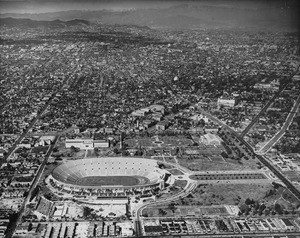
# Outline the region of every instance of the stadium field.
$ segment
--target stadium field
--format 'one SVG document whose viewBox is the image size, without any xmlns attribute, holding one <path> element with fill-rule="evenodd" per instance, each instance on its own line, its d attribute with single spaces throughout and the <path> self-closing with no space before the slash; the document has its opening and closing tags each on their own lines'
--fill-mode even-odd
<svg viewBox="0 0 300 238">
<path fill-rule="evenodd" d="M 115 186 L 132 186 L 149 183 L 149 181 L 147 178 L 139 176 L 89 176 L 87 177 L 80 178 L 76 181 L 76 185 L 85 186 Z"/>
</svg>

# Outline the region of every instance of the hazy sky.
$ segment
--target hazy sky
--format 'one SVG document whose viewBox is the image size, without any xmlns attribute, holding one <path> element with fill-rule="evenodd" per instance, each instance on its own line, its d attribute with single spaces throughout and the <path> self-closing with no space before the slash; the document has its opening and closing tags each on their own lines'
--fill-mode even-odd
<svg viewBox="0 0 300 238">
<path fill-rule="evenodd" d="M 6 1 L 0 0 L 0 13 L 39 13 L 72 10 L 100 10 L 104 9 L 111 10 L 120 11 L 132 9 L 151 8 L 165 8 L 186 3 L 188 4 L 205 5 L 219 5 L 225 7 L 233 7 L 258 8 L 279 5 L 288 8 L 293 6 L 297 0 L 233 0 L 169 0 L 4 0 Z"/>
<path fill-rule="evenodd" d="M 60 11 L 73 10 L 101 10 L 103 9 L 119 11 L 134 9 L 147 8 L 163 8 L 178 4 L 185 2 L 186 1 L 159 1 L 141 0 L 131 1 L 125 0 L 121 1 L 113 0 L 89 0 L 85 1 L 61 0 L 54 1 L 42 0 L 28 1 L 30 0 L 18 1 L 13 0 L 5 1 L 0 1 L 0 13 L 39 13 Z"/>
<path fill-rule="evenodd" d="M 8 16 L 29 18 L 37 20 L 52 20 L 56 19 L 67 20 L 78 18 L 93 21 L 95 20 L 110 24 L 134 24 L 153 27 L 161 26 L 188 27 L 252 27 L 263 30 L 267 29 L 284 30 L 295 30 L 299 31 L 300 13 L 299 8 L 300 0 L 18 0 L 0 0 L 0 14 L 8 13 L 4 17 Z M 93 12 L 89 13 L 83 11 L 96 11 L 99 10 L 112 10 L 116 12 L 111 12 L 103 13 Z M 81 10 L 81 12 L 64 13 L 70 10 Z M 141 11 L 138 9 L 156 9 L 153 11 Z M 124 13 L 119 12 L 133 10 L 138 10 Z M 40 13 L 49 13 L 47 14 L 38 14 Z"/>
</svg>

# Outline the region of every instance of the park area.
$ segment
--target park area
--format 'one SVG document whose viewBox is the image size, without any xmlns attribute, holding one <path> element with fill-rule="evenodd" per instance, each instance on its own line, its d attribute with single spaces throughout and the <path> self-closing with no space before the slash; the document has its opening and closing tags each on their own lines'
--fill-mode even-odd
<svg viewBox="0 0 300 238">
<path fill-rule="evenodd" d="M 207 156 L 184 156 L 180 157 L 177 157 L 178 163 L 182 166 L 187 168 L 193 171 L 222 171 L 227 170 L 225 171 L 232 170 L 256 170 L 261 167 L 260 166 L 259 161 L 255 159 L 248 160 L 242 159 L 238 161 L 238 160 L 229 159 L 219 160 L 215 160 Z"/>
<path fill-rule="evenodd" d="M 268 184 L 232 184 L 203 184 L 198 186 L 191 194 L 184 198 L 156 207 L 149 207 L 143 211 L 143 216 L 153 217 L 157 216 L 164 217 L 196 216 L 211 215 L 225 215 L 228 213 L 224 209 L 224 205 L 237 205 L 240 211 L 240 214 L 249 215 L 269 215 L 296 214 L 297 209 L 300 205 L 300 201 L 295 198 L 288 189 L 276 183 Z"/>
</svg>

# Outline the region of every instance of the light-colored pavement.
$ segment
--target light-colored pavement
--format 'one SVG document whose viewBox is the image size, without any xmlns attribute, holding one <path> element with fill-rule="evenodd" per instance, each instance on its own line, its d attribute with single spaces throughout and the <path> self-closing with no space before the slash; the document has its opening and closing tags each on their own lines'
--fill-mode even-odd
<svg viewBox="0 0 300 238">
<path fill-rule="evenodd" d="M 291 124 L 292 124 L 293 120 L 299 109 L 300 99 L 300 95 L 299 95 L 292 108 L 288 115 L 284 124 L 280 130 L 263 146 L 257 151 L 257 153 L 262 154 L 264 154 L 268 152 L 282 137 L 288 129 Z"/>
</svg>

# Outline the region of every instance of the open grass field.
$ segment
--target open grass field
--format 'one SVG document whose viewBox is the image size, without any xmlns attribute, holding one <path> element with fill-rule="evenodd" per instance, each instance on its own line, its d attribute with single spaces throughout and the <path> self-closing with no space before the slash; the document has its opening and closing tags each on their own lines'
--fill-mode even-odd
<svg viewBox="0 0 300 238">
<path fill-rule="evenodd" d="M 193 193 L 187 197 L 179 200 L 180 205 L 200 205 L 204 206 L 215 205 L 223 205 L 221 204 L 236 205 L 243 204 L 248 197 L 249 199 L 262 200 L 265 196 L 268 191 L 273 188 L 272 184 L 228 184 L 209 184 L 199 185 Z"/>
<path fill-rule="evenodd" d="M 185 180 L 175 180 L 174 184 L 173 185 L 173 186 L 183 188 L 187 185 L 187 181 Z"/>
<path fill-rule="evenodd" d="M 257 160 L 254 159 L 250 160 L 243 160 L 239 163 L 236 161 L 232 161 L 234 160 L 228 161 L 212 160 L 208 158 L 200 156 L 195 157 L 191 158 L 181 157 L 177 157 L 177 159 L 180 165 L 189 169 L 193 171 L 210 171 L 239 170 L 254 170 L 258 169 Z"/>
<path fill-rule="evenodd" d="M 49 146 L 37 146 L 39 147 L 34 147 L 31 149 L 31 153 L 40 154 L 46 154 L 47 150 L 48 152 Z"/>
<path fill-rule="evenodd" d="M 145 184 L 150 181 L 147 178 L 138 176 L 90 176 L 88 177 L 84 177 L 77 180 L 76 183 L 77 185 L 86 186 L 112 186 L 116 185 L 121 186 L 133 186 L 143 184 Z"/>
<path fill-rule="evenodd" d="M 173 169 L 168 169 L 169 172 L 174 175 L 183 175 L 184 173 L 179 170 L 175 168 Z"/>
<path fill-rule="evenodd" d="M 228 215 L 227 209 L 223 206 L 211 206 L 207 207 L 189 206 L 180 206 L 174 205 L 176 206 L 168 205 L 161 205 L 159 206 L 151 207 L 151 206 L 144 209 L 143 212 L 143 216 L 152 217 L 159 217 L 157 216 L 166 217 L 186 217 L 193 216 L 214 215 Z M 160 211 L 163 210 L 164 212 Z"/>
<path fill-rule="evenodd" d="M 88 150 L 86 154 L 86 157 L 91 157 L 92 158 L 97 157 L 97 155 L 94 150 Z"/>
</svg>

